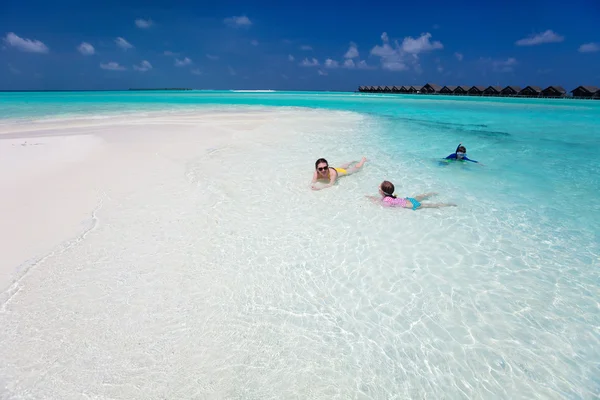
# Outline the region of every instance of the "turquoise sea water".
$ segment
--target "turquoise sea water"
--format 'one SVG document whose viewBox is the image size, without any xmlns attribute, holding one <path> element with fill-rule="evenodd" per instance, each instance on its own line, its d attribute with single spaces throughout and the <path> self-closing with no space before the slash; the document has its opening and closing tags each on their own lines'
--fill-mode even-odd
<svg viewBox="0 0 600 400">
<path fill-rule="evenodd" d="M 274 175 L 273 182 L 289 192 L 288 205 L 271 204 L 271 214 L 263 214 L 259 179 L 232 173 L 227 180 L 243 185 L 245 211 L 224 202 L 206 214 L 217 213 L 225 226 L 235 226 L 241 239 L 216 227 L 209 239 L 234 259 L 250 260 L 243 277 L 256 292 L 232 294 L 230 301 L 243 303 L 248 322 L 270 329 L 248 328 L 248 335 L 261 333 L 279 356 L 245 353 L 246 369 L 219 359 L 219 368 L 242 368 L 246 383 L 255 396 L 318 398 L 395 398 L 594 398 L 600 395 L 600 101 L 584 101 L 404 96 L 331 93 L 145 92 L 97 92 L 93 93 L 0 93 L 0 118 L 28 125 L 37 119 L 101 116 L 121 113 L 218 107 L 231 108 L 297 107 L 358 113 L 366 117 L 350 127 L 341 120 L 339 136 L 331 125 L 326 135 L 316 127 L 299 129 L 297 143 L 277 147 L 275 131 L 273 149 L 214 153 L 233 172 L 239 162 L 257 167 L 306 162 L 306 172 L 289 168 L 289 182 Z M 438 190 L 441 200 L 458 203 L 457 209 L 410 211 L 354 208 L 365 194 L 375 194 L 378 182 L 391 179 L 402 196 Z M 322 153 L 333 165 L 365 155 L 370 159 L 364 172 L 340 182 L 331 192 L 304 193 L 304 188 L 290 185 L 310 176 L 316 153 L 306 145 L 322 143 Z M 196 174 L 207 161 L 201 158 L 189 165 L 190 180 L 218 198 L 229 198 L 224 184 Z M 440 159 L 453 152 L 460 141 L 467 147 L 469 157 L 485 164 L 439 164 Z M 294 202 L 313 201 L 315 216 L 300 216 Z M 315 387 L 308 389 L 295 380 L 294 369 L 313 376 Z M 241 266 L 228 259 L 220 259 L 222 271 L 239 271 Z M 330 206 L 347 211 L 348 220 L 322 211 Z M 256 227 L 254 216 L 280 236 L 266 235 Z M 285 290 L 278 294 L 260 292 L 261 284 L 278 286 Z M 275 381 L 286 376 L 290 392 L 283 391 Z M 258 365 L 269 365 L 269 373 L 253 376 Z M 328 252 L 324 237 L 342 247 Z M 265 349 L 243 339 L 246 348 Z M 295 279 L 276 281 L 279 274 Z M 258 386 L 271 385 L 271 392 Z"/>
</svg>

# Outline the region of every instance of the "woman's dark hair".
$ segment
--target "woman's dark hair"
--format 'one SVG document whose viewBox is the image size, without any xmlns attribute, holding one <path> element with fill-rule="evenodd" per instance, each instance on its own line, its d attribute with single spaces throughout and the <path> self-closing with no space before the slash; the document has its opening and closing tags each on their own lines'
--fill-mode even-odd
<svg viewBox="0 0 600 400">
<path fill-rule="evenodd" d="M 461 152 L 466 153 L 466 148 L 464 146 L 460 146 L 457 148 L 457 152 Z"/>
<path fill-rule="evenodd" d="M 321 158 L 317 160 L 315 164 L 315 169 L 317 169 L 319 164 L 323 163 L 327 164 L 328 167 L 328 163 L 326 159 L 322 158 Z"/>
<path fill-rule="evenodd" d="M 383 181 L 381 185 L 381 188 L 385 195 L 391 197 L 395 198 L 398 196 L 394 195 L 394 193 L 395 189 L 394 184 L 388 181 Z"/>
</svg>

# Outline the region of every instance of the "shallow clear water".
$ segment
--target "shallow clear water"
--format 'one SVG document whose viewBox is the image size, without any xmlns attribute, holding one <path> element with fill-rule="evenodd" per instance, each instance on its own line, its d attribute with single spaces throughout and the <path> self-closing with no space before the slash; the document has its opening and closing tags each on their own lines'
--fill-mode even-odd
<svg viewBox="0 0 600 400">
<path fill-rule="evenodd" d="M 24 119 L 69 114 L 224 106 L 271 112 L 263 106 L 313 107 L 322 110 L 282 112 L 275 125 L 260 127 L 260 136 L 238 135 L 235 143 L 196 155 L 179 175 L 157 174 L 156 185 L 98 211 L 99 225 L 83 241 L 44 261 L 43 273 L 38 270 L 0 318 L 5 343 L 29 342 L 27 355 L 0 349 L 0 376 L 12 393 L 61 397 L 82 393 L 119 397 L 334 398 L 593 398 L 600 395 L 599 231 L 600 102 L 473 99 L 281 93 L 66 93 L 62 94 L 0 94 L 3 116 Z M 364 194 L 375 195 L 382 179 L 392 180 L 401 196 L 437 190 L 439 200 L 458 203 L 457 208 L 412 211 L 383 209 L 366 201 Z M 341 179 L 336 187 L 316 193 L 307 189 L 315 159 L 325 156 L 333 167 L 364 155 L 370 159 L 362 172 Z M 460 141 L 467 147 L 469 156 L 486 164 L 439 164 L 439 159 L 452 152 Z M 49 302 L 41 305 L 28 300 L 27 291 L 42 290 Z M 41 317 L 58 322 L 41 327 L 35 324 Z"/>
</svg>

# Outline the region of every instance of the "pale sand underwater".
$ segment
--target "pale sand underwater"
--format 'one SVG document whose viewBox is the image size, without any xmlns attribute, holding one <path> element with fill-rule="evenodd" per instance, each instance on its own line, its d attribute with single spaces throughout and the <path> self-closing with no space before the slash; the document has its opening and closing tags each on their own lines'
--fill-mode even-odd
<svg viewBox="0 0 600 400">
<path fill-rule="evenodd" d="M 457 178 L 477 184 L 479 170 L 454 169 L 446 182 L 412 159 L 399 163 L 397 155 L 375 140 L 382 121 L 358 113 L 294 108 L 230 107 L 216 109 L 3 124 L 0 128 L 0 243 L 4 244 L 0 259 L 0 398 L 112 398 L 116 399 L 259 398 L 470 398 L 592 398 L 600 388 L 594 370 L 599 350 L 598 336 L 590 325 L 598 313 L 593 275 L 580 275 L 562 265 L 597 264 L 592 248 L 588 254 L 574 248 L 569 235 L 550 237 L 545 226 L 524 226 L 528 214 L 509 201 L 452 190 Z M 458 208 L 436 210 L 387 210 L 370 203 L 364 196 L 375 195 L 381 179 L 393 179 L 401 195 L 440 191 L 439 201 L 457 202 Z M 325 156 L 332 167 L 364 156 L 370 160 L 358 174 L 342 178 L 335 187 L 315 193 L 309 189 L 315 159 Z"/>
</svg>

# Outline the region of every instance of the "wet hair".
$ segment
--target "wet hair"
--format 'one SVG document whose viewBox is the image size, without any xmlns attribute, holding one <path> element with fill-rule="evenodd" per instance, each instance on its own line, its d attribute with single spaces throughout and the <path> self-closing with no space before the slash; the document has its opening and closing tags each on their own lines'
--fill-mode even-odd
<svg viewBox="0 0 600 400">
<path fill-rule="evenodd" d="M 322 158 L 321 158 L 319 159 L 315 162 L 315 169 L 317 169 L 319 164 L 323 163 L 327 164 L 328 167 L 328 163 L 326 159 Z"/>
<path fill-rule="evenodd" d="M 465 147 L 461 145 L 461 146 L 458 147 L 456 152 L 459 152 L 466 153 L 466 149 Z"/>
<path fill-rule="evenodd" d="M 381 190 L 384 192 L 385 196 L 396 198 L 397 196 L 393 194 L 395 190 L 394 184 L 388 181 L 383 181 L 381 184 Z"/>
</svg>

